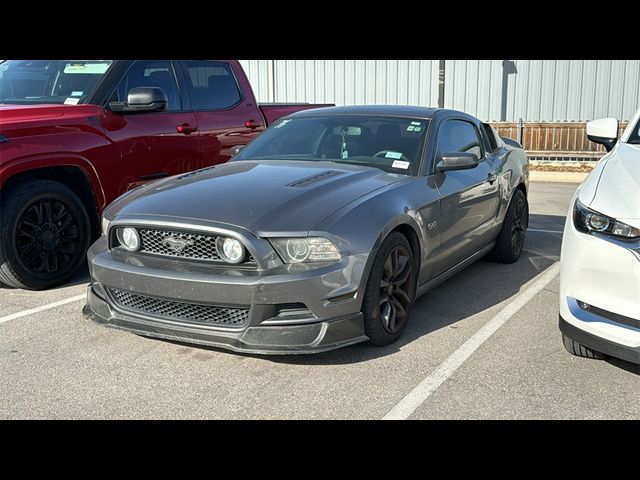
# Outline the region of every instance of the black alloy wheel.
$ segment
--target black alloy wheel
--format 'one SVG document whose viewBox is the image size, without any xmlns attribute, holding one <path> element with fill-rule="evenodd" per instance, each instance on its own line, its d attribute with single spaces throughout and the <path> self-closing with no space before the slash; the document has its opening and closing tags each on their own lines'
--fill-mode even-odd
<svg viewBox="0 0 640 480">
<path fill-rule="evenodd" d="M 63 283 L 71 277 L 83 262 L 90 242 L 91 230 L 88 214 L 80 198 L 67 186 L 51 180 L 21 180 L 13 183 L 2 192 L 2 201 L 0 207 L 0 282 L 10 287 L 39 290 L 52 287 Z"/>
<path fill-rule="evenodd" d="M 382 277 L 380 281 L 380 294 L 379 298 L 380 318 L 385 329 L 388 333 L 393 334 L 403 329 L 408 318 L 408 312 L 412 302 L 414 286 L 414 270 L 412 258 L 408 250 L 403 245 L 398 245 L 390 251 L 384 264 Z"/>
</svg>

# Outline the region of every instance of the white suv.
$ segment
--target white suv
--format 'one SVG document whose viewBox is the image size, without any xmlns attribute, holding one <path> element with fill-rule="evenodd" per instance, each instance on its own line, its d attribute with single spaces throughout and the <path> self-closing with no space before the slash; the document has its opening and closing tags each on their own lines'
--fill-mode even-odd
<svg viewBox="0 0 640 480">
<path fill-rule="evenodd" d="M 591 141 L 603 144 L 608 151 L 584 182 L 579 186 L 572 199 L 564 230 L 561 254 L 559 309 L 560 313 L 559 324 L 565 348 L 574 355 L 591 358 L 603 358 L 608 355 L 640 365 L 640 110 L 637 110 L 618 142 L 618 121 L 614 118 L 603 118 L 587 123 L 587 135 Z"/>
</svg>

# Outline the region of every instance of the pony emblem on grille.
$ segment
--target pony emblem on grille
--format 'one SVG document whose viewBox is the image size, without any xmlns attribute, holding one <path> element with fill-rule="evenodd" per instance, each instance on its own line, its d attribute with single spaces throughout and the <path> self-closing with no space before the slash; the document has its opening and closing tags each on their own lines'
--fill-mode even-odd
<svg viewBox="0 0 640 480">
<path fill-rule="evenodd" d="M 178 253 L 182 251 L 185 247 L 189 246 L 193 246 L 196 242 L 192 239 L 179 239 L 172 235 L 171 236 L 165 237 L 162 241 L 162 243 L 170 248 L 174 252 Z"/>
</svg>

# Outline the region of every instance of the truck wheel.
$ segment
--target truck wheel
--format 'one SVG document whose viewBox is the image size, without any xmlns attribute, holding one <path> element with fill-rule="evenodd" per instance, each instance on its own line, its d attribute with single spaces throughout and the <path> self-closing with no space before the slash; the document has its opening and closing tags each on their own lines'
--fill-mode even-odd
<svg viewBox="0 0 640 480">
<path fill-rule="evenodd" d="M 575 341 L 563 334 L 562 335 L 563 343 L 566 350 L 571 354 L 580 357 L 595 359 L 603 359 L 607 356 L 599 352 L 591 349 Z"/>
<path fill-rule="evenodd" d="M 496 239 L 496 243 L 494 248 L 490 253 L 489 257 L 494 260 L 504 263 L 513 263 L 519 259 L 523 249 L 529 217 L 528 204 L 527 200 L 523 192 L 518 188 L 513 195 L 506 213 L 500 233 Z"/>
<path fill-rule="evenodd" d="M 398 232 L 393 232 L 384 241 L 379 249 L 372 266 L 363 299 L 362 310 L 364 321 L 365 332 L 373 345 L 381 346 L 393 343 L 401 336 L 406 327 L 409 315 L 414 301 L 416 281 L 415 265 L 411 247 L 405 236 Z"/>
<path fill-rule="evenodd" d="M 11 287 L 37 290 L 49 288 L 63 283 L 73 275 L 84 260 L 90 237 L 90 227 L 88 214 L 80 199 L 66 186 L 57 182 L 48 180 L 19 181 L 3 192 L 0 214 L 0 282 Z"/>
</svg>

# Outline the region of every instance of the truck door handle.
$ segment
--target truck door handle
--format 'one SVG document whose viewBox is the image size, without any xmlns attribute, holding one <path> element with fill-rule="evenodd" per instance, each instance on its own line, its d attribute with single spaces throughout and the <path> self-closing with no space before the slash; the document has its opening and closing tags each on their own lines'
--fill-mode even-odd
<svg viewBox="0 0 640 480">
<path fill-rule="evenodd" d="M 489 173 L 487 179 L 487 180 L 490 184 L 494 184 L 492 183 L 497 180 L 497 175 L 494 173 Z"/>
<path fill-rule="evenodd" d="M 254 129 L 259 127 L 262 126 L 260 123 L 255 120 L 251 119 L 246 121 L 245 122 L 245 127 L 250 129 Z"/>
<path fill-rule="evenodd" d="M 182 124 L 177 126 L 176 128 L 178 133 L 181 133 L 187 135 L 191 133 L 193 133 L 197 131 L 197 127 L 189 124 L 188 123 L 184 123 Z"/>
</svg>

